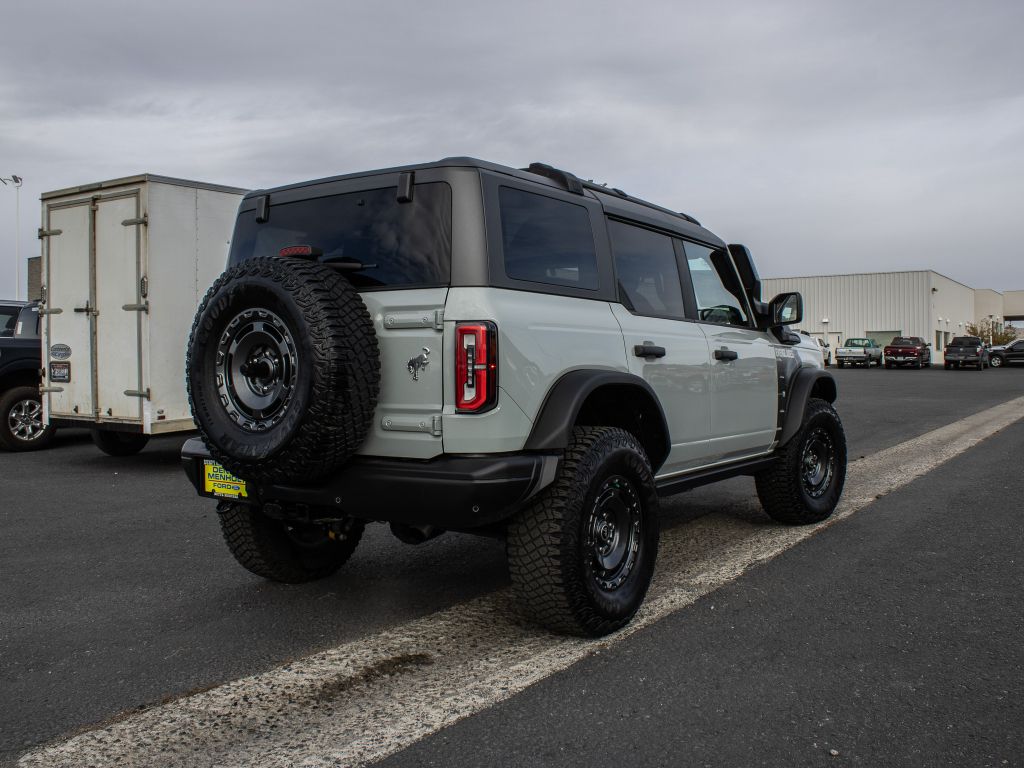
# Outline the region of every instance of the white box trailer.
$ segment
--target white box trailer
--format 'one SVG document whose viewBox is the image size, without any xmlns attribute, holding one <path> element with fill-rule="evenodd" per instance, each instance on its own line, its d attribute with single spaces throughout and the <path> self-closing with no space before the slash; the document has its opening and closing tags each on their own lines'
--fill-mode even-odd
<svg viewBox="0 0 1024 768">
<path fill-rule="evenodd" d="M 106 452 L 124 455 L 142 449 L 149 435 L 194 429 L 185 391 L 185 346 L 198 303 L 216 277 L 223 271 L 238 205 L 245 190 L 145 174 L 42 194 L 42 282 L 44 419 L 56 426 L 91 427 L 96 444 Z"/>
</svg>

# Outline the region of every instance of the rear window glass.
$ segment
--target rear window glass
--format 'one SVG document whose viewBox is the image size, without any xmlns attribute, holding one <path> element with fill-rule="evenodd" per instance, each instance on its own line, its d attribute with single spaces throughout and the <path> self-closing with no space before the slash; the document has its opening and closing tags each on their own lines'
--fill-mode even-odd
<svg viewBox="0 0 1024 768">
<path fill-rule="evenodd" d="M 594 290 L 598 289 L 598 275 L 596 251 L 589 213 L 585 207 L 512 188 L 502 187 L 499 193 L 499 202 L 505 270 L 508 277 L 519 280 Z"/>
<path fill-rule="evenodd" d="M 892 339 L 891 345 L 896 346 L 914 346 L 919 343 L 917 339 L 906 337 L 896 337 Z"/>
<path fill-rule="evenodd" d="M 451 245 L 451 189 L 446 183 L 415 184 L 412 202 L 397 203 L 397 187 L 391 187 L 271 205 L 267 222 L 257 223 L 255 211 L 245 211 L 239 214 L 228 263 L 233 265 L 248 258 L 277 255 L 282 248 L 295 245 L 309 245 L 322 251 L 321 262 L 347 262 L 364 265 L 360 270 L 346 269 L 343 274 L 357 287 L 410 287 L 448 285 L 450 277 Z"/>
<path fill-rule="evenodd" d="M 0 338 L 5 337 L 13 337 L 14 335 L 20 311 L 20 307 L 4 307 L 0 306 Z"/>
<path fill-rule="evenodd" d="M 952 346 L 977 346 L 981 344 L 980 339 L 976 337 L 954 337 L 950 344 Z"/>
<path fill-rule="evenodd" d="M 844 346 L 849 347 L 866 347 L 870 346 L 870 342 L 868 339 L 858 338 L 852 339 L 847 339 Z"/>
</svg>

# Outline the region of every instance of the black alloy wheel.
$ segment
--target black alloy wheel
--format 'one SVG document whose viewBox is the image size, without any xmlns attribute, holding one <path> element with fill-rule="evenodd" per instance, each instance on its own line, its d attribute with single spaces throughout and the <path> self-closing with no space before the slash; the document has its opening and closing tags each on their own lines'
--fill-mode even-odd
<svg viewBox="0 0 1024 768">
<path fill-rule="evenodd" d="M 841 421 L 831 404 L 818 398 L 812 398 L 807 405 L 801 430 L 778 451 L 777 457 L 771 466 L 755 475 L 755 484 L 759 498 L 766 513 L 776 521 L 791 525 L 802 525 L 820 522 L 831 515 L 840 499 L 846 476 L 847 454 L 845 435 Z"/>
<path fill-rule="evenodd" d="M 658 498 L 649 459 L 635 436 L 618 427 L 576 427 L 552 483 L 509 521 L 506 542 L 510 575 L 519 605 L 530 619 L 557 632 L 593 637 L 605 635 L 627 625 L 642 603 L 652 579 L 659 541 Z"/>
<path fill-rule="evenodd" d="M 835 473 L 836 463 L 836 455 L 833 438 L 823 427 L 816 427 L 804 439 L 801 457 L 801 478 L 804 490 L 811 499 L 819 499 L 828 489 Z"/>
<path fill-rule="evenodd" d="M 276 313 L 260 308 L 247 308 L 236 315 L 227 325 L 218 342 L 215 363 L 217 392 L 226 406 L 228 416 L 244 429 L 254 432 L 261 432 L 271 428 L 280 422 L 289 407 L 295 387 L 299 360 L 297 348 L 291 332 L 286 323 Z"/>
<path fill-rule="evenodd" d="M 597 588 L 607 592 L 613 592 L 621 586 L 635 567 L 642 538 L 642 515 L 640 498 L 629 479 L 620 475 L 613 475 L 604 482 L 598 491 L 587 522 L 584 546 L 589 553 L 586 567 Z"/>
</svg>

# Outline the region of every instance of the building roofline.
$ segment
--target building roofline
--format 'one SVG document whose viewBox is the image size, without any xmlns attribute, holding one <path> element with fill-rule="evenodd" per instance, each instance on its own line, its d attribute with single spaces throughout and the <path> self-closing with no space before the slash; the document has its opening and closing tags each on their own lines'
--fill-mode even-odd
<svg viewBox="0 0 1024 768">
<path fill-rule="evenodd" d="M 917 270 L 903 270 L 881 271 L 850 273 L 828 274 L 787 276 L 775 277 L 765 277 L 761 280 L 786 280 L 820 278 L 847 277 L 879 275 L 918 274 L 934 274 L 964 287 L 972 291 L 981 290 L 987 290 L 995 292 L 1002 296 L 1002 292 L 989 288 L 975 288 L 948 276 L 933 269 L 921 269 Z"/>
</svg>

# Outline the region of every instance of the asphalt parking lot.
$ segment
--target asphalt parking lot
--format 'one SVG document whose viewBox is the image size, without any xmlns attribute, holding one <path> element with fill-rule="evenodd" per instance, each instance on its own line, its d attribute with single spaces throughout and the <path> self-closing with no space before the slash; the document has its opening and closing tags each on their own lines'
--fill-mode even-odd
<svg viewBox="0 0 1024 768">
<path fill-rule="evenodd" d="M 1007 428 L 935 470 L 619 643 L 388 758 L 394 765 L 544 764 L 587 765 L 632 757 L 641 764 L 786 765 L 836 761 L 852 764 L 1014 764 L 1024 745 L 1017 725 L 1024 720 L 1024 651 L 1020 644 L 1023 535 L 1019 510 L 1024 488 L 1018 461 L 1024 426 Z M 12 764 L 27 750 L 137 709 L 255 673 L 434 614 L 507 586 L 502 545 L 496 541 L 452 534 L 413 548 L 398 542 L 381 526 L 372 526 L 351 563 L 332 580 L 295 587 L 265 583 L 238 567 L 222 544 L 212 503 L 196 498 L 176 463 L 181 438 L 161 438 L 136 457 L 117 459 L 100 454 L 83 434 L 68 432 L 48 452 L 0 456 L 3 495 L 0 501 L 0 764 Z M 868 456 L 1024 394 L 1024 371 L 854 370 L 835 371 L 852 460 Z M 665 526 L 685 531 L 711 512 L 748 507 L 753 483 L 741 478 L 666 500 Z"/>
</svg>

